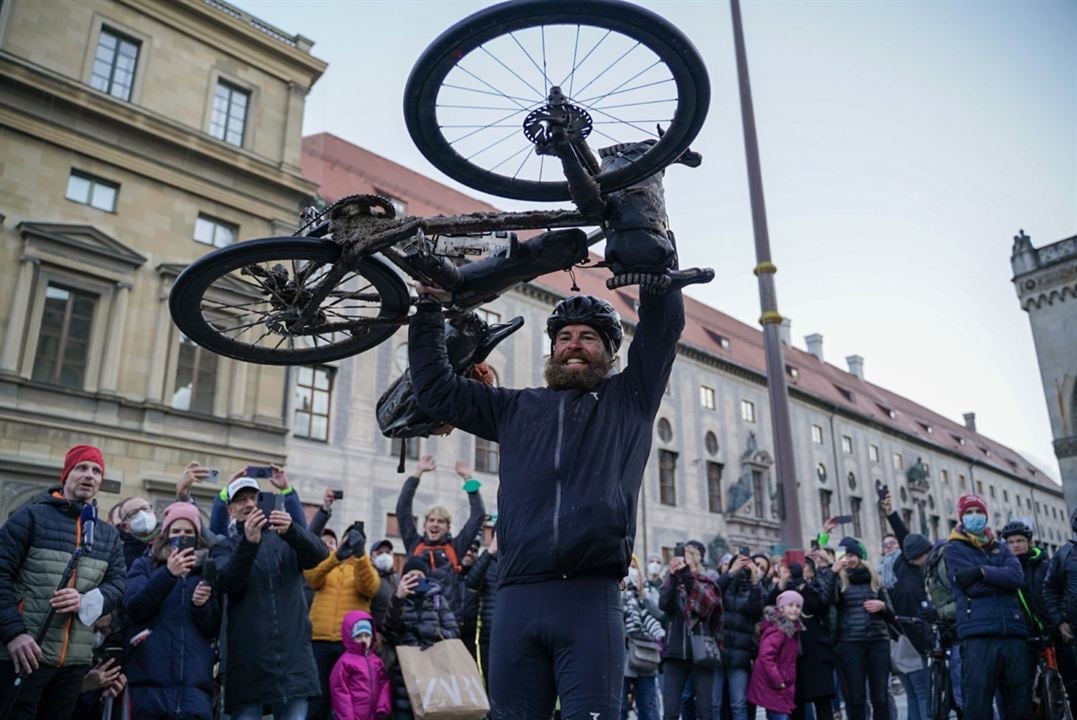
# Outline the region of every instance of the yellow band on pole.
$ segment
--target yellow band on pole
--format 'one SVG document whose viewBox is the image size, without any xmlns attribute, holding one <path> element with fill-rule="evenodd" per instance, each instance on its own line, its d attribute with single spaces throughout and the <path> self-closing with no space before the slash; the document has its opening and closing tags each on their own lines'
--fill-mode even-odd
<svg viewBox="0 0 1077 720">
<path fill-rule="evenodd" d="M 759 321 L 761 325 L 772 324 L 779 324 L 783 321 L 783 317 L 776 311 L 767 311 L 761 315 Z"/>
<path fill-rule="evenodd" d="M 777 267 L 771 261 L 760 262 L 754 269 L 753 272 L 757 276 L 761 273 L 769 273 L 773 274 L 777 272 Z"/>
</svg>

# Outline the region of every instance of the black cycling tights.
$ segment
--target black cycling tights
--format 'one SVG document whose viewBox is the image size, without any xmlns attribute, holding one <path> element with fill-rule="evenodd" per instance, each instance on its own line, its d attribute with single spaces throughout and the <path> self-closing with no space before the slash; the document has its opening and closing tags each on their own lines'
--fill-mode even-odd
<svg viewBox="0 0 1077 720">
<path fill-rule="evenodd" d="M 561 717 L 565 720 L 619 720 L 624 665 L 624 629 L 618 583 L 612 579 L 590 577 L 502 587 L 498 590 L 491 637 L 490 680 L 491 713 L 493 720 L 548 720 L 553 713 L 556 699 L 560 697 Z"/>
</svg>

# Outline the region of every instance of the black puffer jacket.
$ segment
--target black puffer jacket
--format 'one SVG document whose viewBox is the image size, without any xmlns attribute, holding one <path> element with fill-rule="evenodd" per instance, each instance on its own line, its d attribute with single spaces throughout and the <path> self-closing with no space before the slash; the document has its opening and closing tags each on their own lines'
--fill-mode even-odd
<svg viewBox="0 0 1077 720">
<path fill-rule="evenodd" d="M 848 586 L 843 590 L 841 577 L 827 568 L 820 571 L 818 581 L 824 599 L 828 599 L 837 606 L 838 613 L 837 642 L 856 642 L 889 641 L 890 637 L 886 620 L 893 621 L 894 613 L 889 596 L 885 589 L 873 590 L 871 584 L 871 574 L 866 567 L 862 566 L 848 571 Z M 869 613 L 862 605 L 867 600 L 881 600 L 887 605 L 881 613 Z"/>
<path fill-rule="evenodd" d="M 1059 548 L 1049 562 L 1044 585 L 1044 599 L 1051 622 L 1056 627 L 1064 622 L 1077 628 L 1077 538 Z"/>
<path fill-rule="evenodd" d="M 484 646 L 488 645 L 493 624 L 493 618 L 496 605 L 496 595 L 498 572 L 498 561 L 496 555 L 485 551 L 479 558 L 468 574 L 466 583 L 468 592 L 474 594 L 479 602 L 481 623 L 479 634 L 479 643 Z"/>
<path fill-rule="evenodd" d="M 457 622 L 438 585 L 432 582 L 430 591 L 423 596 L 413 595 L 404 600 L 394 594 L 391 599 L 386 624 L 386 640 L 394 646 L 426 647 L 441 640 L 460 637 Z M 397 720 L 412 716 L 412 711 L 399 663 L 394 663 L 391 670 L 394 715 Z"/>
<path fill-rule="evenodd" d="M 387 619 L 392 597 L 395 593 L 400 580 L 399 575 L 393 570 L 386 572 L 378 570 L 380 581 L 377 593 L 371 603 L 371 611 L 376 627 L 380 633 L 385 634 L 385 623 Z"/>
<path fill-rule="evenodd" d="M 736 576 L 728 572 L 718 579 L 718 587 L 722 590 L 723 606 L 723 666 L 735 669 L 750 669 L 756 651 L 755 626 L 763 617 L 763 590 L 761 585 L 751 583 L 750 574 L 746 577 L 738 572 Z"/>
<path fill-rule="evenodd" d="M 793 588 L 802 595 L 804 600 L 801 619 L 805 628 L 799 635 L 800 649 L 797 661 L 796 699 L 798 705 L 808 701 L 831 698 L 835 695 L 834 680 L 834 660 L 833 641 L 829 621 L 829 607 L 823 598 L 817 578 L 794 584 Z"/>
<path fill-rule="evenodd" d="M 1028 553 L 1018 556 L 1024 571 L 1024 579 L 1019 600 L 1023 599 L 1027 606 L 1025 611 L 1032 614 L 1030 629 L 1033 635 L 1049 633 L 1054 627 L 1050 620 L 1045 600 L 1044 591 L 1046 577 L 1049 564 L 1046 554 L 1039 548 L 1033 546 Z"/>
<path fill-rule="evenodd" d="M 902 555 L 897 556 L 893 568 L 897 580 L 889 593 L 896 615 L 913 618 L 917 617 L 922 608 L 922 603 L 928 600 L 923 569 L 911 563 Z M 919 652 L 924 655 L 931 650 L 933 642 L 929 626 L 922 623 L 905 622 L 900 624 L 902 629 Z"/>
</svg>

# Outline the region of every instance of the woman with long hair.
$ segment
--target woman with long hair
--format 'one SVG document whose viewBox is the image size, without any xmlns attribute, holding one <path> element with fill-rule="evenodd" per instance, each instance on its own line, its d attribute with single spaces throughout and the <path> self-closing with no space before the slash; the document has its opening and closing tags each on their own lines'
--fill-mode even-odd
<svg viewBox="0 0 1077 720">
<path fill-rule="evenodd" d="M 131 637 L 147 629 L 150 633 L 130 651 L 124 666 L 130 691 L 132 717 L 148 720 L 212 718 L 214 643 L 220 626 L 220 607 L 209 584 L 202 582 L 199 560 L 207 547 L 202 536 L 202 523 L 197 509 L 192 503 L 176 502 L 166 508 L 161 531 L 150 546 L 149 553 L 137 559 L 128 574 L 124 600 Z"/>
<path fill-rule="evenodd" d="M 659 667 L 643 668 L 633 664 L 631 657 L 633 642 L 661 643 L 665 638 L 665 633 L 660 622 L 651 614 L 643 600 L 646 589 L 645 581 L 638 558 L 633 555 L 622 592 L 622 604 L 626 641 L 626 651 L 622 699 L 621 720 L 628 718 L 628 693 L 634 697 L 638 720 L 659 720 L 658 683 Z"/>
<path fill-rule="evenodd" d="M 867 562 L 866 547 L 856 538 L 845 536 L 838 545 L 845 553 L 830 568 L 818 567 L 818 583 L 823 599 L 837 606 L 837 639 L 835 650 L 848 720 L 866 720 L 868 699 L 864 692 L 867 685 L 874 720 L 889 720 L 888 686 L 890 669 L 890 637 L 888 624 L 895 619 L 889 597 L 876 571 Z"/>
</svg>

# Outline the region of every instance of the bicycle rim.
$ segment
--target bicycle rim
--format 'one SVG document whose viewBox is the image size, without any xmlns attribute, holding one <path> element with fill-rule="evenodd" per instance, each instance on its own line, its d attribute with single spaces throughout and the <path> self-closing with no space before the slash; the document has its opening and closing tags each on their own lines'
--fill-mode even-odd
<svg viewBox="0 0 1077 720">
<path fill-rule="evenodd" d="M 709 78 L 699 53 L 682 33 L 657 14 L 620 0 L 525 0 L 493 6 L 468 17 L 439 36 L 422 55 L 411 72 L 405 91 L 404 112 L 409 132 L 420 151 L 442 172 L 478 190 L 524 201 L 565 201 L 571 197 L 557 157 L 537 154 L 535 145 L 524 135 L 523 124 L 529 114 L 546 105 L 550 86 L 560 86 L 569 103 L 590 116 L 590 145 L 613 145 L 649 140 L 655 143 L 637 162 L 595 177 L 604 193 L 620 189 L 664 168 L 682 153 L 701 128 L 710 103 Z"/>
<path fill-rule="evenodd" d="M 364 258 L 351 265 L 308 322 L 300 324 L 297 319 L 313 292 L 341 256 L 340 246 L 330 240 L 286 237 L 254 240 L 227 247 L 200 258 L 179 275 L 170 294 L 170 310 L 175 323 L 188 339 L 218 354 L 249 362 L 274 365 L 288 365 L 324 362 L 354 355 L 377 345 L 391 335 L 405 321 L 410 302 L 406 286 L 388 266 L 374 258 Z M 348 326 L 357 321 L 368 324 Z"/>
<path fill-rule="evenodd" d="M 1056 670 L 1046 670 L 1043 676 L 1043 705 L 1046 713 L 1041 712 L 1041 716 L 1055 720 L 1073 720 L 1068 698 L 1064 688 L 1064 684 L 1061 676 Z"/>
</svg>

